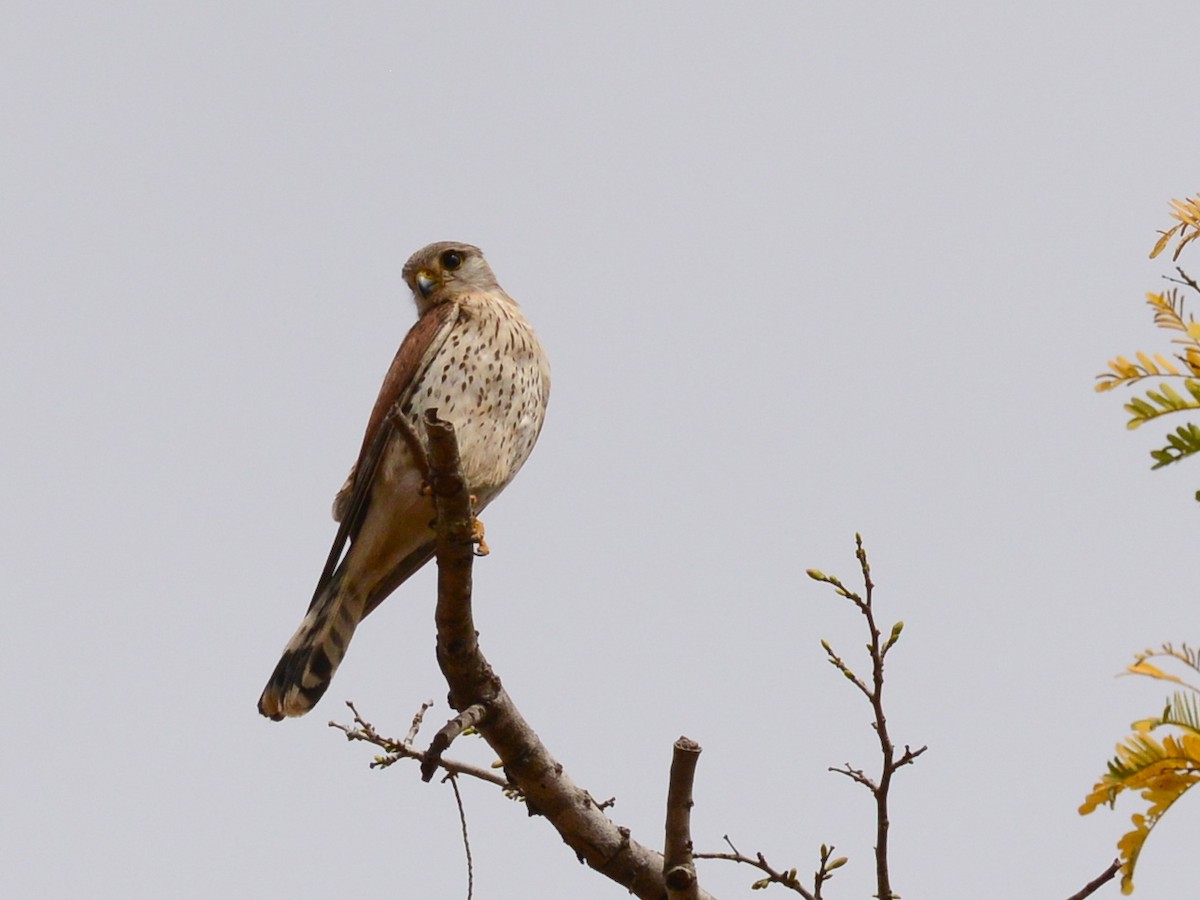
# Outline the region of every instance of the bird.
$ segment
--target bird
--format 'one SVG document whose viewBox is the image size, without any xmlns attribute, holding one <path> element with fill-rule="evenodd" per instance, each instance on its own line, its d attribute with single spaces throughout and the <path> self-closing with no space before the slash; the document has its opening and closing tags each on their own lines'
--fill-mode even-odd
<svg viewBox="0 0 1200 900">
<path fill-rule="evenodd" d="M 426 484 L 426 436 L 420 420 L 428 409 L 454 426 L 467 490 L 472 496 L 474 513 L 482 511 L 513 479 L 529 457 L 542 429 L 550 391 L 550 367 L 545 351 L 517 303 L 500 286 L 482 252 L 470 244 L 444 241 L 430 244 L 412 255 L 403 268 L 403 279 L 411 290 L 419 315 L 393 359 L 368 420 L 358 457 L 332 507 L 338 531 L 304 618 L 284 650 L 258 701 L 258 712 L 275 721 L 306 714 L 324 695 L 360 621 L 435 555 L 434 505 Z"/>
</svg>

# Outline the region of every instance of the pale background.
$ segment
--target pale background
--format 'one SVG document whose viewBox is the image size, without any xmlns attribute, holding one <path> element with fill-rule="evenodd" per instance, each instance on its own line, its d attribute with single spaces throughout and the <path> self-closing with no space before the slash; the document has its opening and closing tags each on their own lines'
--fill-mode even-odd
<svg viewBox="0 0 1200 900">
<path fill-rule="evenodd" d="M 1170 267 L 1145 258 L 1173 197 L 1198 190 L 1195 44 L 1200 6 L 1189 2 L 634 4 L 215 4 L 5 4 L 1 36 L 0 241 L 4 624 L 0 632 L 0 892 L 9 897 L 465 897 L 463 853 L 450 787 L 420 783 L 414 766 L 369 772 L 370 750 L 325 727 L 350 697 L 385 731 L 402 734 L 420 700 L 445 697 L 433 654 L 431 571 L 413 580 L 364 625 L 326 700 L 306 719 L 274 725 L 255 713 L 256 696 L 305 607 L 335 529 L 327 510 L 355 455 L 379 381 L 415 313 L 399 274 L 411 251 L 440 238 L 478 243 L 537 328 L 554 362 L 554 394 L 542 441 L 515 485 L 485 516 L 494 554 L 475 569 L 482 644 L 519 705 L 569 771 L 645 843 L 659 845 L 671 740 L 684 733 L 702 744 L 694 825 L 699 847 L 721 850 L 721 836 L 809 873 L 824 840 L 852 859 L 826 891 L 831 900 L 872 894 L 870 798 L 828 765 L 876 766 L 866 706 L 822 658 L 822 636 L 855 661 L 864 637 L 852 611 L 802 574 L 812 565 L 854 579 L 853 532 L 864 533 L 877 575 L 881 619 L 908 625 L 891 667 L 889 718 L 896 739 L 931 748 L 894 786 L 893 884 L 905 898 L 1065 897 L 1105 868 L 1132 806 L 1082 819 L 1075 811 L 1131 720 L 1161 708 L 1163 688 L 1114 676 L 1140 648 L 1193 639 L 1198 466 L 1151 474 L 1148 453 L 1166 426 L 1127 435 L 1119 398 L 1092 394 L 1093 376 L 1113 354 L 1164 345 L 1140 299 Z M 478 898 L 625 897 L 621 889 L 578 865 L 550 828 L 481 784 L 465 783 Z M 1200 798 L 1190 796 L 1166 820 L 1144 854 L 1137 897 L 1177 896 L 1193 884 Z M 754 871 L 711 862 L 702 879 L 719 896 L 748 896 Z M 487 763 L 486 747 L 466 741 L 454 753 Z"/>
</svg>

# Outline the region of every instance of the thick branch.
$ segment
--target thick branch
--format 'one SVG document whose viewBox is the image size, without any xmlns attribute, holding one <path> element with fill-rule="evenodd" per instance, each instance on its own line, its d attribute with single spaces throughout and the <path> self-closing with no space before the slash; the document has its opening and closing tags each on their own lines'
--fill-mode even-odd
<svg viewBox="0 0 1200 900">
<path fill-rule="evenodd" d="M 690 815 L 693 804 L 693 784 L 695 771 L 701 749 L 700 745 L 682 736 L 675 742 L 669 780 L 665 827 L 664 874 L 669 900 L 695 900 L 699 895 L 699 885 L 693 858 L 693 846 L 690 828 Z"/>
<path fill-rule="evenodd" d="M 476 728 L 502 760 L 508 778 L 523 791 L 530 814 L 544 815 L 583 862 L 645 900 L 662 900 L 666 892 L 662 855 L 632 840 L 629 831 L 614 824 L 586 791 L 577 786 L 553 757 L 521 715 L 479 649 L 471 608 L 471 576 L 474 557 L 472 515 L 452 426 L 429 411 L 424 422 L 429 439 L 429 479 L 437 512 L 438 603 L 436 612 L 438 661 L 449 686 L 452 706 L 461 711 L 478 702 L 488 711 Z M 711 896 L 700 890 L 701 900 Z"/>
</svg>

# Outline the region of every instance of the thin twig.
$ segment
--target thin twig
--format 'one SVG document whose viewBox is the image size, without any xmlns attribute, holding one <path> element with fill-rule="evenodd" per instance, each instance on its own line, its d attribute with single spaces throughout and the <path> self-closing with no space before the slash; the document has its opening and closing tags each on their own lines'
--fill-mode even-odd
<svg viewBox="0 0 1200 900">
<path fill-rule="evenodd" d="M 892 900 L 896 896 L 891 888 L 888 858 L 888 838 L 890 826 L 888 795 L 891 779 L 895 769 L 895 751 L 889 735 L 883 702 L 884 666 L 884 652 L 881 648 L 881 636 L 874 617 L 873 602 L 874 584 L 870 576 L 870 569 L 861 535 L 856 534 L 856 555 L 859 560 L 865 587 L 865 599 L 856 601 L 867 622 L 870 635 L 869 647 L 872 665 L 872 684 L 871 704 L 874 714 L 874 726 L 880 746 L 883 762 L 879 782 L 873 789 L 877 810 L 876 858 L 877 894 L 879 900 Z"/>
<path fill-rule="evenodd" d="M 873 793 L 878 792 L 878 785 L 868 776 L 862 770 L 852 767 L 848 763 L 843 767 L 829 767 L 828 771 L 844 775 L 848 777 L 852 780 L 864 786 Z"/>
<path fill-rule="evenodd" d="M 1121 866 L 1121 859 L 1115 859 L 1104 872 L 1087 884 L 1078 892 L 1070 896 L 1067 900 L 1083 900 L 1091 895 L 1109 881 L 1113 879 L 1120 870 Z"/>
<path fill-rule="evenodd" d="M 460 818 L 462 835 L 466 857 L 468 880 L 468 889 L 467 900 L 472 900 L 473 894 L 473 863 L 468 834 L 466 817 L 462 799 L 455 774 L 449 772 L 442 780 L 449 781 L 453 790 Z"/>
<path fill-rule="evenodd" d="M 1189 287 L 1195 291 L 1200 292 L 1200 283 L 1190 276 L 1180 267 L 1176 265 L 1176 270 L 1180 276 L 1178 279 L 1168 276 L 1163 276 L 1164 279 L 1170 282 Z"/>
<path fill-rule="evenodd" d="M 402 759 L 413 759 L 424 763 L 427 753 L 413 746 L 409 740 L 401 741 L 379 735 L 371 724 L 362 718 L 352 702 L 346 701 L 354 716 L 354 727 L 331 721 L 327 725 L 343 732 L 349 741 L 362 741 L 379 747 L 384 750 L 386 755 L 377 757 L 370 763 L 371 768 L 386 768 Z M 519 789 L 506 778 L 489 769 L 453 760 L 441 758 L 437 764 L 449 773 L 465 775 L 496 785 L 515 795 L 519 795 Z M 414 726 L 408 733 L 415 738 L 420 718 L 429 705 L 425 705 L 414 719 Z"/>
<path fill-rule="evenodd" d="M 785 873 L 772 867 L 761 852 L 752 857 L 740 853 L 727 834 L 724 838 L 732 853 L 694 853 L 694 859 L 716 859 L 749 865 L 765 873 L 768 877 L 757 882 L 752 887 L 757 888 L 765 887 L 769 884 L 779 884 L 792 890 L 808 900 L 821 900 L 820 891 L 810 892 L 797 880 L 795 868 Z"/>
</svg>

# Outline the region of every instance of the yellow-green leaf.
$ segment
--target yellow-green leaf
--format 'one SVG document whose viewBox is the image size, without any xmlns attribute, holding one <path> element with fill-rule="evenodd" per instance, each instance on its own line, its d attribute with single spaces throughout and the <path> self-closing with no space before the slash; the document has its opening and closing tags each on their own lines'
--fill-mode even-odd
<svg viewBox="0 0 1200 900">
<path fill-rule="evenodd" d="M 1154 359 L 1162 370 L 1169 374 L 1176 375 L 1180 375 L 1181 374 L 1171 361 L 1167 359 L 1161 354 L 1155 354 Z"/>
<path fill-rule="evenodd" d="M 1161 236 L 1150 253 L 1150 259 L 1156 258 L 1165 248 L 1173 235 L 1180 226 L 1176 225 L 1167 231 L 1159 233 Z"/>
<path fill-rule="evenodd" d="M 1129 673 L 1143 675 L 1159 679 L 1173 682 L 1183 684 L 1183 680 L 1177 676 L 1172 675 L 1162 670 L 1158 667 L 1144 660 L 1140 660 L 1130 665 L 1126 668 Z"/>
</svg>

